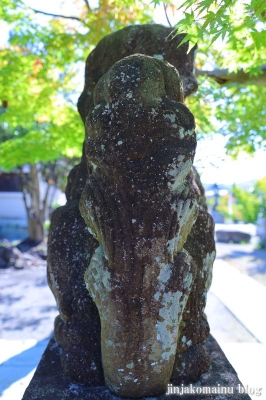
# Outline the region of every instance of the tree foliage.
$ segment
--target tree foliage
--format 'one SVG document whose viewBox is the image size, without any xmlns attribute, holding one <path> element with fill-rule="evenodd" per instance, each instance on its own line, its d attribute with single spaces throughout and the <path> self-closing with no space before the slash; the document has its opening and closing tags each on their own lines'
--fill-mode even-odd
<svg viewBox="0 0 266 400">
<path fill-rule="evenodd" d="M 192 45 L 197 41 L 199 49 L 196 62 L 196 71 L 199 82 L 199 91 L 187 100 L 188 105 L 195 114 L 199 136 L 217 132 L 222 133 L 228 138 L 227 149 L 234 154 L 243 149 L 252 153 L 259 147 L 266 146 L 266 87 L 263 82 L 265 59 L 266 36 L 264 0 L 222 0 L 218 2 L 211 0 L 185 0 L 178 4 L 157 0 L 146 2 L 127 0 L 100 0 L 98 7 L 91 7 L 89 0 L 62 0 L 62 11 L 67 5 L 72 4 L 72 12 L 46 12 L 28 7 L 25 0 L 1 0 L 0 19 L 11 26 L 9 45 L 0 50 L 0 100 L 5 102 L 8 106 L 0 117 L 0 121 L 7 123 L 14 132 L 21 126 L 26 133 L 22 136 L 14 135 L 13 139 L 0 145 L 1 168 L 11 169 L 13 166 L 27 162 L 34 163 L 40 160 L 48 161 L 64 155 L 69 157 L 79 155 L 83 138 L 83 128 L 73 103 L 81 89 L 77 84 L 77 73 L 84 68 L 84 59 L 103 36 L 128 24 L 151 22 L 152 18 L 152 6 L 164 3 L 166 9 L 178 10 L 176 14 L 178 19 L 176 29 L 180 32 L 189 32 L 185 40 L 189 39 Z"/>
<path fill-rule="evenodd" d="M 254 187 L 254 193 L 256 194 L 260 201 L 260 204 L 259 217 L 264 218 L 266 218 L 266 175 L 265 177 L 256 182 L 255 186 Z"/>
<path fill-rule="evenodd" d="M 232 193 L 235 199 L 233 206 L 233 216 L 235 221 L 243 221 L 249 223 L 255 223 L 258 217 L 260 208 L 260 201 L 256 194 L 245 190 L 235 185 L 233 187 Z"/>
<path fill-rule="evenodd" d="M 77 75 L 80 69 L 83 71 L 85 58 L 103 36 L 128 24 L 149 22 L 151 18 L 147 11 L 148 7 L 140 1 L 100 0 L 98 7 L 91 8 L 88 1 L 75 0 L 71 1 L 74 11 L 74 15 L 48 13 L 28 7 L 23 0 L 4 0 L 1 4 L 0 19 L 11 25 L 10 37 L 8 46 L 0 50 L 0 101 L 5 102 L 5 108 L 0 117 L 0 123 L 8 124 L 10 130 L 14 131 L 13 138 L 0 144 L 0 167 L 7 169 L 26 163 L 34 164 L 39 161 L 45 161 L 57 159 L 63 155 L 69 157 L 80 155 L 84 136 L 82 123 L 73 103 L 81 89 L 77 87 Z M 14 133 L 23 128 L 23 136 Z M 39 16 L 44 18 L 40 24 Z M 63 6 L 70 2 L 65 0 Z"/>
<path fill-rule="evenodd" d="M 187 34 L 183 41 L 190 40 L 190 47 L 197 43 L 205 43 L 208 38 L 208 46 L 219 40 L 219 43 L 223 42 L 222 50 L 226 52 L 226 56 L 230 57 L 229 69 L 232 71 L 238 70 L 240 66 L 255 75 L 259 73 L 258 67 L 265 63 L 266 32 L 266 19 L 265 0 L 259 0 L 244 1 L 240 0 L 223 0 L 219 1 L 213 0 L 202 0 L 198 1 L 192 0 L 185 0 L 180 7 L 184 14 L 184 18 L 179 21 L 176 26 L 179 32 L 186 32 Z M 228 67 L 228 61 L 225 57 L 220 67 Z"/>
<path fill-rule="evenodd" d="M 26 163 L 29 165 L 31 179 L 39 185 L 40 167 L 49 187 L 53 185 L 56 167 L 64 177 L 63 169 L 67 168 L 69 158 L 80 156 L 84 136 L 82 123 L 76 109 L 76 100 L 81 90 L 77 77 L 80 71 L 84 69 L 84 60 L 103 36 L 130 24 L 152 22 L 152 7 L 164 3 L 164 10 L 177 10 L 175 2 L 155 0 L 145 2 L 138 0 L 99 0 L 99 5 L 91 7 L 90 0 L 61 0 L 62 11 L 34 9 L 27 5 L 27 0 L 1 0 L 0 21 L 10 26 L 10 37 L 7 45 L 0 49 L 0 106 L 0 168 L 8 170 Z M 179 33 L 185 31 L 192 45 L 197 42 L 199 48 L 196 64 L 196 72 L 199 82 L 199 91 L 187 99 L 188 105 L 195 115 L 199 137 L 211 133 L 220 132 L 228 138 L 227 148 L 233 155 L 243 149 L 251 153 L 259 147 L 266 146 L 266 76 L 265 57 L 266 37 L 264 0 L 250 0 L 245 3 L 241 0 L 182 0 L 179 6 L 176 28 Z M 31 185 L 25 178 L 24 194 L 28 217 L 32 224 L 32 236 L 42 237 L 43 224 L 47 210 L 38 190 L 30 191 Z M 60 2 L 55 0 L 55 7 Z"/>
<path fill-rule="evenodd" d="M 187 32 L 184 41 L 190 40 L 190 46 L 198 43 L 199 49 L 196 64 L 196 73 L 200 83 L 196 102 L 189 98 L 189 104 L 197 116 L 197 104 L 199 100 L 204 114 L 204 119 L 208 121 L 208 127 L 210 131 L 222 133 L 228 137 L 227 149 L 231 154 L 236 155 L 242 150 L 252 153 L 259 148 L 266 148 L 266 111 L 264 106 L 266 99 L 266 9 L 264 0 L 252 0 L 248 1 L 236 0 L 223 0 L 219 1 L 209 0 L 184 0 L 179 7 L 179 15 L 183 15 L 175 26 L 178 33 Z M 200 133 L 206 133 L 206 125 L 200 114 L 201 123 L 197 125 Z"/>
<path fill-rule="evenodd" d="M 28 218 L 29 238 L 35 242 L 42 241 L 44 234 L 44 224 L 52 198 L 51 192 L 55 186 L 59 186 L 69 173 L 70 159 L 80 155 L 84 136 L 84 128 L 76 109 L 76 101 L 81 89 L 77 83 L 77 76 L 79 69 L 83 71 L 85 58 L 103 36 L 128 24 L 147 22 L 151 19 L 146 11 L 148 8 L 139 1 L 100 0 L 97 7 L 91 8 L 88 0 L 66 0 L 61 2 L 63 11 L 67 3 L 72 4 L 73 14 L 49 12 L 31 8 L 23 0 L 3 0 L 0 9 L 0 19 L 11 25 L 9 44 L 0 50 L 0 99 L 2 106 L 0 113 L 0 169 L 9 170 L 27 163 L 29 172 L 25 173 L 23 168 L 19 168 L 22 181 L 23 196 Z M 46 182 L 44 193 L 41 189 L 41 182 Z"/>
<path fill-rule="evenodd" d="M 229 213 L 228 204 L 229 201 L 228 194 L 219 198 L 219 204 L 217 210 L 223 214 L 225 218 L 231 220 L 231 219 L 235 222 L 241 221 L 247 223 L 256 223 L 259 217 L 266 218 L 266 176 L 256 182 L 253 187 L 249 190 L 245 190 L 237 185 L 233 185 L 232 190 L 231 196 L 233 196 L 233 202 L 231 210 L 232 214 Z"/>
</svg>

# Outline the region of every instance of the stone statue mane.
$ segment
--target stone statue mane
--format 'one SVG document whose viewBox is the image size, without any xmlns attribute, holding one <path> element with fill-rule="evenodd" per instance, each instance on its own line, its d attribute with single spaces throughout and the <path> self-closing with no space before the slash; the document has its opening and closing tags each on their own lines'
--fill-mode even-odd
<svg viewBox="0 0 266 400">
<path fill-rule="evenodd" d="M 117 395 L 135 398 L 160 395 L 165 392 L 168 382 L 175 384 L 195 382 L 209 367 L 209 358 L 203 343 L 210 333 L 204 310 L 215 252 L 212 217 L 208 214 L 200 179 L 192 165 L 196 147 L 194 117 L 184 104 L 183 80 L 174 66 L 160 59 L 141 54 L 133 54 L 117 61 L 99 79 L 81 107 L 86 133 L 82 162 L 70 173 L 67 191 L 68 204 L 57 210 L 53 217 L 49 236 L 48 281 L 57 301 L 60 315 L 55 322 L 56 337 L 63 350 L 61 360 L 64 370 L 76 381 L 95 386 L 105 385 Z"/>
</svg>

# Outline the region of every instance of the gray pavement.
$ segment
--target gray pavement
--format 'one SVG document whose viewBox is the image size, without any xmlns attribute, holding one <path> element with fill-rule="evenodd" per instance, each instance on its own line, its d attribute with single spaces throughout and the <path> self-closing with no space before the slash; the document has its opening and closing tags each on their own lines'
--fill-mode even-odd
<svg viewBox="0 0 266 400">
<path fill-rule="evenodd" d="M 238 320 L 247 329 L 254 335 L 260 343 L 266 344 L 266 315 L 265 311 L 266 297 L 266 287 L 262 285 L 247 275 L 242 273 L 237 269 L 233 267 L 225 261 L 220 259 L 217 259 L 214 264 L 213 277 L 210 292 L 214 293 L 215 295 Z"/>
<path fill-rule="evenodd" d="M 254 279 L 266 287 L 266 250 L 259 249 L 256 240 L 251 243 L 247 244 L 237 244 L 217 243 L 216 246 L 217 252 L 216 259 L 222 259 L 242 272 L 246 274 Z"/>
<path fill-rule="evenodd" d="M 6 269 L 0 269 L 0 335 L 0 339 L 18 340 L 31 339 L 35 339 L 39 341 L 47 339 L 52 335 L 54 318 L 58 314 L 56 304 L 53 296 L 47 284 L 46 273 L 46 267 L 40 267 L 25 268 L 19 271 L 13 267 Z"/>
<path fill-rule="evenodd" d="M 54 298 L 48 286 L 46 276 L 46 267 L 41 265 L 36 267 L 25 265 L 24 269 L 16 269 L 13 267 L 6 269 L 0 269 L 0 400 L 20 400 L 33 375 L 36 367 L 48 343 L 49 339 L 53 333 L 53 322 L 55 317 L 58 313 Z"/>
<path fill-rule="evenodd" d="M 210 327 L 211 333 L 216 339 L 219 343 L 223 342 L 232 343 L 230 342 L 245 343 L 258 343 L 257 339 L 242 325 L 234 315 L 215 295 L 212 291 L 209 291 L 207 299 L 207 304 L 205 310 L 208 320 Z"/>
</svg>

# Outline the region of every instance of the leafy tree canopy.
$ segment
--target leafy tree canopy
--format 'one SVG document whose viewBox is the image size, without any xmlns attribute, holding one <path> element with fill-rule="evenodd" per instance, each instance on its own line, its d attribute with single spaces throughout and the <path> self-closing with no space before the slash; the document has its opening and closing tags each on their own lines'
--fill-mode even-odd
<svg viewBox="0 0 266 400">
<path fill-rule="evenodd" d="M 221 49 L 225 54 L 224 60 L 220 62 L 220 66 L 236 72 L 240 66 L 245 69 L 251 71 L 254 76 L 259 75 L 259 69 L 265 61 L 266 31 L 266 8 L 264 0 L 253 0 L 249 1 L 235 0 L 223 0 L 219 1 L 209 0 L 202 0 L 198 1 L 190 0 L 185 0 L 179 8 L 184 12 L 184 18 L 179 21 L 176 26 L 179 31 L 183 31 L 187 33 L 184 41 L 190 40 L 190 47 L 197 43 L 205 43 L 209 45 L 219 40 L 219 43 L 223 42 Z"/>
<path fill-rule="evenodd" d="M 256 223 L 259 217 L 266 218 L 266 177 L 265 177 L 255 182 L 254 186 L 249 189 L 251 190 L 245 190 L 239 186 L 234 184 L 232 188 L 233 203 L 229 210 L 228 204 L 229 202 L 229 194 L 219 197 L 219 204 L 216 209 L 223 214 L 226 219 L 236 222 Z M 213 205 L 213 201 L 208 200 L 209 205 Z"/>
<path fill-rule="evenodd" d="M 77 156 L 80 152 L 83 135 L 83 127 L 73 101 L 81 87 L 77 88 L 77 72 L 83 69 L 84 59 L 103 36 L 128 24 L 152 22 L 152 7 L 163 3 L 166 11 L 178 9 L 176 15 L 178 32 L 186 31 L 191 44 L 198 43 L 199 49 L 196 64 L 196 71 L 199 81 L 199 92 L 188 99 L 188 104 L 196 117 L 199 135 L 218 132 L 228 136 L 228 149 L 233 153 L 243 149 L 252 153 L 255 149 L 266 145 L 266 72 L 265 63 L 266 31 L 265 0 L 222 0 L 218 2 L 210 0 L 190 0 L 182 1 L 178 4 L 154 0 L 150 2 L 127 0 L 100 0 L 98 6 L 92 7 L 89 0 L 61 0 L 63 7 L 72 4 L 72 14 L 47 12 L 29 7 L 25 0 L 1 0 L 0 21 L 4 21 L 11 26 L 9 43 L 7 47 L 0 49 L 0 99 L 3 103 L 3 111 L 0 117 L 0 124 L 8 124 L 9 128 L 14 131 L 14 138 L 3 142 L 0 146 L 1 167 L 8 169 L 25 162 L 34 163 L 40 160 L 47 161 L 62 156 Z M 15 133 L 23 129 L 23 135 Z"/>
<path fill-rule="evenodd" d="M 263 218 L 266 218 L 266 177 L 265 177 L 256 182 L 256 183 L 254 187 L 254 193 L 256 194 L 260 201 L 260 205 L 259 216 Z"/>
<path fill-rule="evenodd" d="M 219 1 L 207 0 L 184 0 L 179 7 L 180 18 L 176 26 L 178 32 L 188 33 L 183 41 L 190 40 L 190 46 L 198 43 L 199 49 L 196 64 L 196 74 L 200 83 L 198 92 L 195 99 L 190 99 L 191 107 L 197 116 L 196 108 L 199 100 L 208 126 L 211 131 L 222 133 L 228 137 L 227 148 L 231 154 L 235 155 L 242 150 L 252 153 L 257 149 L 266 147 L 266 111 L 264 106 L 266 99 L 266 9 L 265 0 L 223 0 Z M 203 124 L 199 122 L 200 132 L 206 132 L 206 124 L 204 119 Z"/>
<path fill-rule="evenodd" d="M 232 192 L 235 199 L 235 203 L 233 205 L 233 213 L 235 216 L 235 220 L 243 221 L 249 223 L 256 223 L 259 214 L 260 206 L 260 200 L 256 194 L 242 189 L 234 184 Z"/>
<path fill-rule="evenodd" d="M 75 15 L 46 13 L 33 9 L 20 0 L 2 0 L 0 11 L 0 20 L 11 24 L 9 44 L 6 48 L 0 49 L 0 99 L 3 103 L 2 111 L 0 117 L 0 124 L 8 124 L 10 130 L 14 130 L 14 138 L 4 141 L 0 146 L 0 168 L 11 169 L 18 164 L 29 163 L 34 164 L 40 160 L 45 161 L 56 159 L 63 155 L 70 157 L 80 155 L 84 136 L 82 122 L 76 110 L 76 106 L 72 101 L 82 89 L 77 87 L 77 78 L 78 70 L 84 70 L 84 61 L 89 53 L 102 37 L 129 24 L 136 23 L 146 23 L 152 21 L 147 6 L 140 1 L 100 0 L 98 7 L 91 8 L 87 0 L 71 0 Z M 45 19 L 40 25 L 38 18 L 41 14 Z M 15 136 L 23 128 L 24 135 Z M 62 1 L 63 5 L 70 1 Z"/>
</svg>

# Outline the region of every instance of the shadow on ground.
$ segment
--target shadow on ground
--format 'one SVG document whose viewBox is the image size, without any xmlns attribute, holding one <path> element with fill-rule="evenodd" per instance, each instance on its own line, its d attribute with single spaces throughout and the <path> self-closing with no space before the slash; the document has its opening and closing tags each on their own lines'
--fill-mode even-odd
<svg viewBox="0 0 266 400">
<path fill-rule="evenodd" d="M 260 283 L 266 286 L 266 250 L 261 250 L 257 248 L 253 243 L 247 244 L 232 244 L 222 243 L 216 242 L 217 255 L 216 257 L 224 260 L 244 273 L 248 275 Z"/>
<path fill-rule="evenodd" d="M 0 395 L 15 382 L 29 374 L 37 365 L 49 341 L 49 337 L 36 343 L 36 345 L 12 357 L 0 365 Z"/>
</svg>

